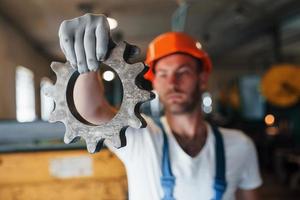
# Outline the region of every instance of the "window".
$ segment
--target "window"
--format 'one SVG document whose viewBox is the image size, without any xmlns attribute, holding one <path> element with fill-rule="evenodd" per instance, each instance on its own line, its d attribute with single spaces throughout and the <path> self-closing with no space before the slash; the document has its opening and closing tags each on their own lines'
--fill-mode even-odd
<svg viewBox="0 0 300 200">
<path fill-rule="evenodd" d="M 21 122 L 25 122 L 34 121 L 36 118 L 35 105 L 35 98 L 34 79 L 34 75 L 32 71 L 22 66 L 18 66 L 16 69 L 16 111 L 17 121 Z"/>
</svg>

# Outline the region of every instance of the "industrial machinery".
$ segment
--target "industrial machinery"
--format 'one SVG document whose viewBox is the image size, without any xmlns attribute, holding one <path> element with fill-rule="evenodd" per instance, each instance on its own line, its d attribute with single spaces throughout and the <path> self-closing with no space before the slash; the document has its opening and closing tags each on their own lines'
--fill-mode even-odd
<svg viewBox="0 0 300 200">
<path fill-rule="evenodd" d="M 300 68 L 296 66 L 287 64 L 283 64 L 279 65 L 276 65 L 270 68 L 266 73 L 262 80 L 261 89 L 262 89 L 262 93 L 268 102 L 273 105 L 280 107 L 289 107 L 294 105 L 299 102 L 300 98 Z"/>
</svg>

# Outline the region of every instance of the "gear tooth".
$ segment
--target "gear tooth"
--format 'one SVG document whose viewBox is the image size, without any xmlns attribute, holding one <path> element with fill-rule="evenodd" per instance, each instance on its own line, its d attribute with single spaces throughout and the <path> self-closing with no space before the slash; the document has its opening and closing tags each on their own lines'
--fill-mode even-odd
<svg viewBox="0 0 300 200">
<path fill-rule="evenodd" d="M 58 121 L 53 115 L 50 115 L 48 121 L 51 123 Z"/>
<path fill-rule="evenodd" d="M 114 136 L 110 138 L 109 137 L 106 141 L 114 147 L 117 148 L 121 148 L 123 146 L 120 138 L 119 134 L 114 134 Z"/>
<path fill-rule="evenodd" d="M 149 91 L 138 88 L 136 88 L 135 91 L 134 96 L 139 96 L 138 100 L 137 98 L 135 102 L 136 103 L 142 103 L 150 100 L 153 99 L 153 93 L 149 92 Z"/>
<path fill-rule="evenodd" d="M 55 86 L 53 85 L 49 86 L 47 86 L 43 88 L 42 92 L 45 96 L 50 97 L 54 98 L 53 97 L 55 92 Z"/>
<path fill-rule="evenodd" d="M 119 43 L 117 48 L 120 49 L 117 51 L 120 51 L 124 53 L 125 49 L 126 49 L 127 43 L 124 41 Z M 123 57 L 124 56 L 120 57 L 123 58 Z"/>
<path fill-rule="evenodd" d="M 135 69 L 136 76 L 140 74 L 145 68 L 144 64 L 142 63 L 135 63 L 137 64 L 132 64 L 130 67 L 136 68 Z"/>
<path fill-rule="evenodd" d="M 66 74 L 68 73 L 68 69 L 72 69 L 71 65 L 68 62 L 64 63 L 56 62 L 52 62 L 50 66 L 51 66 L 52 70 L 56 73 L 57 77 L 58 80 L 61 76 L 63 79 L 64 75 L 62 74 Z"/>
<path fill-rule="evenodd" d="M 140 102 L 144 102 L 150 100 L 151 100 L 152 95 L 151 94 L 151 93 L 145 90 L 139 89 L 138 88 L 140 95 Z"/>
<path fill-rule="evenodd" d="M 58 62 L 52 62 L 50 66 L 53 71 L 57 74 L 58 74 L 62 66 L 62 63 Z"/>
<path fill-rule="evenodd" d="M 107 60 L 109 62 L 113 61 L 115 58 L 123 58 L 124 52 L 127 44 L 125 43 L 127 42 L 122 42 L 118 44 L 111 52 L 111 54 Z M 124 62 L 123 59 L 122 59 L 118 61 Z"/>
<path fill-rule="evenodd" d="M 71 130 L 69 130 L 68 126 L 66 126 L 66 130 L 64 138 L 64 142 L 67 144 L 71 143 L 76 141 L 78 137 L 77 136 L 72 134 Z"/>
<path fill-rule="evenodd" d="M 95 153 L 96 152 L 97 142 L 87 141 L 86 140 L 87 149 L 89 153 Z"/>
<path fill-rule="evenodd" d="M 60 109 L 61 110 L 54 110 L 51 114 L 49 118 L 49 121 L 52 122 L 61 121 L 66 118 L 66 113 L 65 111 Z"/>
<path fill-rule="evenodd" d="M 70 135 L 69 136 L 65 135 L 64 139 L 64 143 L 68 144 L 76 142 L 78 140 L 76 136 Z"/>
<path fill-rule="evenodd" d="M 59 121 L 56 116 L 55 111 L 57 110 L 53 110 L 49 117 L 48 121 L 52 123 L 55 122 Z"/>
<path fill-rule="evenodd" d="M 135 116 L 133 115 L 132 117 L 128 119 L 128 125 L 134 128 L 140 128 L 142 124 L 139 119 Z"/>
</svg>

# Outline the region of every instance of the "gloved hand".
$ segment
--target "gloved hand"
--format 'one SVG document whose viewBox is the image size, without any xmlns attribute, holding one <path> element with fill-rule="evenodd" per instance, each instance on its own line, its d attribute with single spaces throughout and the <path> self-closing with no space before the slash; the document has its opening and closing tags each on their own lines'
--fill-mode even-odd
<svg viewBox="0 0 300 200">
<path fill-rule="evenodd" d="M 59 36 L 60 46 L 67 59 L 75 69 L 78 69 L 79 73 L 84 73 L 90 71 L 96 71 L 99 67 L 101 61 L 104 61 L 108 50 L 110 39 L 110 28 L 107 20 L 104 15 L 84 14 L 83 16 L 69 20 L 66 20 L 61 23 L 59 30 Z"/>
</svg>

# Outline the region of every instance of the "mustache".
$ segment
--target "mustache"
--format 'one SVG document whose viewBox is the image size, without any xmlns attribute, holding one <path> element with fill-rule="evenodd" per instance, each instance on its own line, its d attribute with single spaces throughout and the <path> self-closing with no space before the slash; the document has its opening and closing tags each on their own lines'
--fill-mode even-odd
<svg viewBox="0 0 300 200">
<path fill-rule="evenodd" d="M 184 91 L 177 89 L 171 89 L 167 91 L 166 91 L 165 95 L 169 95 L 178 94 L 184 94 Z"/>
</svg>

